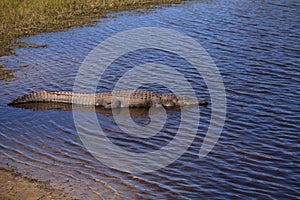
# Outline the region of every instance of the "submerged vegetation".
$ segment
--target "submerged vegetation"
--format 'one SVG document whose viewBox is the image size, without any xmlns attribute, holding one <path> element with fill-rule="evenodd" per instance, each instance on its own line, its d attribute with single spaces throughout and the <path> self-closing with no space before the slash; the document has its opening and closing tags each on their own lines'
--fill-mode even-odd
<svg viewBox="0 0 300 200">
<path fill-rule="evenodd" d="M 0 3 L 0 55 L 10 54 L 18 38 L 32 35 L 43 32 L 50 32 L 65 29 L 74 26 L 80 26 L 97 21 L 99 17 L 104 17 L 107 13 L 140 8 L 148 8 L 152 5 L 156 5 L 177 3 L 181 0 L 1 0 Z"/>
</svg>

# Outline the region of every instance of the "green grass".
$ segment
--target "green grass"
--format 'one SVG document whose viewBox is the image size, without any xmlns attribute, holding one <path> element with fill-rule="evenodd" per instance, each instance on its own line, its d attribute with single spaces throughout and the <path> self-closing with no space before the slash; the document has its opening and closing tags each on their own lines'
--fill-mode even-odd
<svg viewBox="0 0 300 200">
<path fill-rule="evenodd" d="M 0 56 L 11 53 L 11 51 L 15 44 L 18 38 L 29 36 L 43 32 L 50 32 L 57 31 L 74 26 L 80 26 L 97 21 L 99 17 L 103 17 L 108 13 L 126 10 L 130 10 L 140 8 L 147 8 L 151 5 L 159 5 L 164 4 L 179 3 L 181 0 L 0 0 Z"/>
</svg>

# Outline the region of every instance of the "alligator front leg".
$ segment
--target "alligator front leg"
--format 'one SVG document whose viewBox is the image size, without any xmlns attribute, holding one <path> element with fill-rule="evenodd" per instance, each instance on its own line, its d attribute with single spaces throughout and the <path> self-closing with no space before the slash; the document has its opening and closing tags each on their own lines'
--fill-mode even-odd
<svg viewBox="0 0 300 200">
<path fill-rule="evenodd" d="M 106 109 L 113 109 L 120 108 L 121 106 L 121 102 L 119 100 L 115 99 L 109 100 L 111 99 L 104 101 L 102 102 L 102 106 Z"/>
</svg>

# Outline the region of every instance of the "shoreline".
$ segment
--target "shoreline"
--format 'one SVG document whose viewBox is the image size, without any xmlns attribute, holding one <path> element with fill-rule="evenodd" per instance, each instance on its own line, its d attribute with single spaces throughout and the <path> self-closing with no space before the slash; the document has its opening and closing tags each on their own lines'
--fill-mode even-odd
<svg viewBox="0 0 300 200">
<path fill-rule="evenodd" d="M 181 3 L 184 0 L 143 0 L 139 1 L 131 0 L 122 1 L 114 0 L 109 0 L 105 1 L 99 0 L 51 0 L 47 1 L 43 0 L 25 0 L 21 2 L 17 0 L 4 0 L 0 2 L 0 36 L 1 34 L 0 43 L 0 57 L 14 54 L 14 48 L 20 48 L 20 39 L 26 37 L 32 36 L 44 32 L 55 32 L 65 30 L 72 27 L 90 25 L 99 21 L 100 18 L 104 18 L 108 14 L 139 9 L 150 9 L 156 6 L 162 5 L 163 6 Z"/>
<path fill-rule="evenodd" d="M 68 196 L 62 191 L 57 190 L 51 187 L 49 183 L 43 182 L 25 177 L 21 174 L 12 170 L 0 168 L 0 199 L 7 200 L 31 199 L 48 200 L 60 199 L 61 200 L 76 200 L 73 198 Z"/>
</svg>

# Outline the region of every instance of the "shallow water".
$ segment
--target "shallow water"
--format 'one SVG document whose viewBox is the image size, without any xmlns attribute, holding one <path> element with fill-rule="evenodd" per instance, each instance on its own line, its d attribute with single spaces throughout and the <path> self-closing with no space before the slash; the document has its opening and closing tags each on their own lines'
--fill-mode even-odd
<svg viewBox="0 0 300 200">
<path fill-rule="evenodd" d="M 300 50 L 300 19 L 299 4 L 298 0 L 284 1 L 242 1 L 217 1 L 193 1 L 170 7 L 159 8 L 149 13 L 133 12 L 125 12 L 108 17 L 91 27 L 73 28 L 65 32 L 40 34 L 23 40 L 40 44 L 47 43 L 50 47 L 31 49 L 17 49 L 17 56 L 1 57 L 0 61 L 14 71 L 13 77 L 1 81 L 0 126 L 1 168 L 10 166 L 24 174 L 43 181 L 49 181 L 54 188 L 63 189 L 70 195 L 82 199 L 167 199 L 199 199 L 203 198 L 218 199 L 238 198 L 265 199 L 297 199 L 300 195 L 299 183 L 300 173 L 300 124 L 300 91 Z M 201 108 L 201 120 L 199 124 L 197 136 L 188 150 L 175 162 L 163 169 L 143 174 L 131 174 L 109 168 L 93 157 L 87 150 L 78 136 L 70 108 L 62 105 L 29 105 L 25 108 L 14 108 L 6 105 L 15 98 L 27 93 L 40 90 L 59 91 L 71 91 L 79 67 L 90 51 L 105 39 L 121 31 L 146 26 L 164 27 L 176 30 L 191 37 L 206 49 L 215 62 L 222 75 L 226 90 L 227 100 L 226 122 L 219 140 L 213 150 L 204 158 L 199 158 L 198 153 L 209 124 L 211 110 L 210 106 Z M 105 80 L 99 84 L 97 90 L 106 91 L 111 89 L 115 79 L 131 67 L 148 62 L 156 62 L 176 67 L 188 77 L 196 91 L 199 98 L 209 100 L 209 94 L 204 81 L 189 68 L 186 61 L 166 52 L 151 49 L 128 53 L 116 61 L 107 72 Z M 152 140 L 144 140 L 124 135 L 114 122 L 110 112 L 96 111 L 97 119 L 112 141 L 129 151 L 138 152 L 152 151 L 169 143 L 175 135 L 180 118 L 180 112 L 176 110 L 167 110 L 168 119 L 162 131 Z M 132 111 L 131 116 L 137 124 L 144 125 L 149 123 L 148 110 Z M 117 117 L 125 121 L 129 119 L 121 111 Z M 90 113 L 90 109 L 78 108 L 77 112 Z M 156 90 L 164 92 L 165 88 L 154 84 Z M 150 114 L 159 118 L 162 113 L 158 111 Z M 188 112 L 194 113 L 196 108 L 191 107 Z"/>
</svg>

